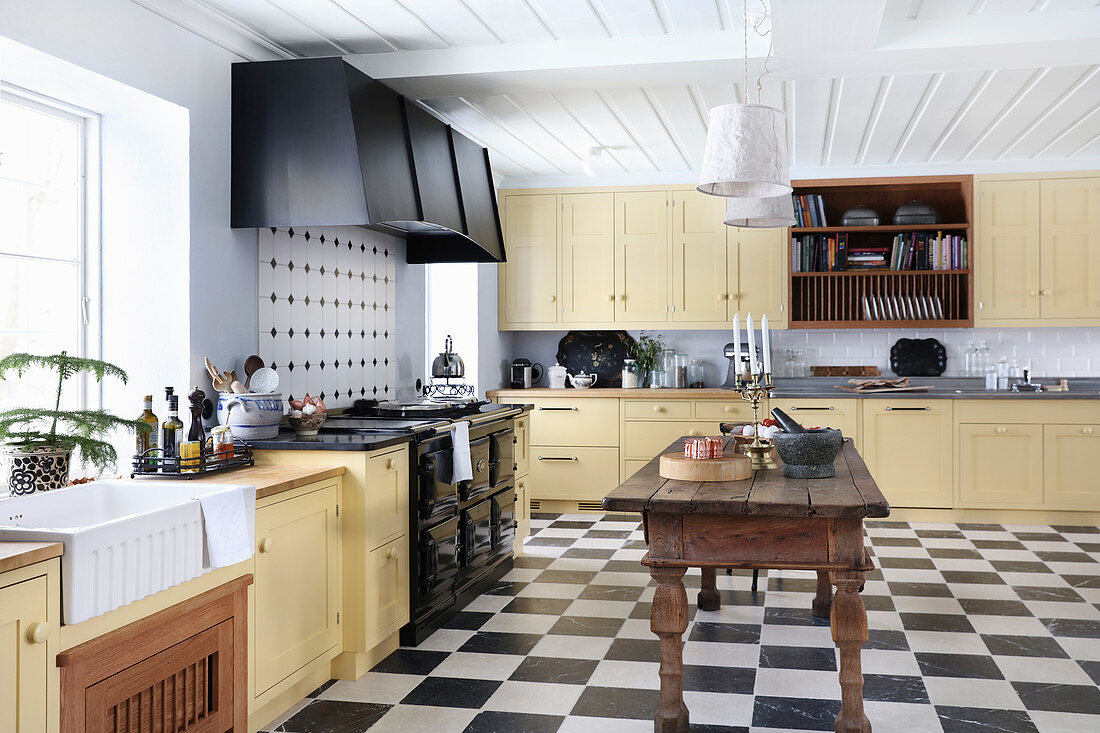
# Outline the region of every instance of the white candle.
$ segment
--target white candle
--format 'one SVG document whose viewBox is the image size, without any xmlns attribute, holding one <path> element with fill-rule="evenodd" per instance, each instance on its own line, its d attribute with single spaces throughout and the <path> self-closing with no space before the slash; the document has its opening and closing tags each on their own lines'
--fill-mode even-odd
<svg viewBox="0 0 1100 733">
<path fill-rule="evenodd" d="M 748 345 L 748 352 L 750 374 L 757 374 L 756 353 L 756 345 L 752 314 L 749 312 L 746 319 L 746 326 Z"/>
<path fill-rule="evenodd" d="M 733 340 L 735 349 L 734 362 L 737 376 L 743 372 L 741 359 L 742 355 L 741 348 L 741 343 L 740 320 L 739 313 L 735 313 L 733 317 Z"/>
<path fill-rule="evenodd" d="M 763 363 L 763 371 L 767 374 L 771 374 L 770 345 L 770 337 L 768 325 L 768 319 L 766 313 L 762 317 L 762 341 Z"/>
</svg>

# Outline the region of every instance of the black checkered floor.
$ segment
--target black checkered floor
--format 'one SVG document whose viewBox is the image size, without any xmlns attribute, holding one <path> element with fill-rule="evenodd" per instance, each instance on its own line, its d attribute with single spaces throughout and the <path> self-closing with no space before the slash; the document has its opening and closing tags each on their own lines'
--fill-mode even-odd
<svg viewBox="0 0 1100 733">
<path fill-rule="evenodd" d="M 357 681 L 330 682 L 273 723 L 270 729 L 295 733 L 356 733 L 363 731 L 625 733 L 651 731 L 658 690 L 658 643 L 648 627 L 653 585 L 638 561 L 646 550 L 636 516 L 535 515 L 525 553 L 508 576 L 418 647 L 398 650 Z M 867 522 L 867 535 L 878 569 L 869 574 L 864 593 L 871 636 L 863 652 L 865 710 L 876 731 L 1100 732 L 1100 528 L 886 522 Z M 718 612 L 696 611 L 694 602 L 700 574 L 695 569 L 686 575 L 692 621 L 684 637 L 684 696 L 695 731 L 830 731 L 839 706 L 836 653 L 827 623 L 809 614 L 815 587 L 814 573 L 790 571 L 761 573 L 759 593 L 750 593 L 751 572 L 718 577 L 724 607 Z"/>
</svg>

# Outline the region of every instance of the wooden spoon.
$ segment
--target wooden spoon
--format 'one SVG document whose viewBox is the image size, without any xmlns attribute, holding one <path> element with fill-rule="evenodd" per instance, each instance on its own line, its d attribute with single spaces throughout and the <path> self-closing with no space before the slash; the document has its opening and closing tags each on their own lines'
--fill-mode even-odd
<svg viewBox="0 0 1100 733">
<path fill-rule="evenodd" d="M 217 369 L 215 365 L 207 358 L 205 358 L 205 364 L 213 385 L 216 390 L 220 392 L 226 392 L 230 391 L 230 383 L 232 380 L 227 379 L 225 375 Z"/>
<path fill-rule="evenodd" d="M 247 389 L 250 385 L 252 375 L 258 370 L 266 365 L 264 361 L 259 355 L 253 355 L 248 356 L 244 363 L 244 370 L 246 375 L 246 379 L 244 385 Z"/>
</svg>

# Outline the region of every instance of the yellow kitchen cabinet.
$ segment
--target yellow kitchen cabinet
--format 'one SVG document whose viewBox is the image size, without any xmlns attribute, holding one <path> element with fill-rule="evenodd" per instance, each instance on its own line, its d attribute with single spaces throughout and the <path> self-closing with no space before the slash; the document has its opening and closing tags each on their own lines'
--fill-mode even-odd
<svg viewBox="0 0 1100 733">
<path fill-rule="evenodd" d="M 408 530 L 409 512 L 409 469 L 408 448 L 402 448 L 374 455 L 367 459 L 366 478 L 369 489 L 366 493 L 367 527 L 367 546 L 372 549 L 393 536 Z"/>
<path fill-rule="evenodd" d="M 617 400 L 599 397 L 585 398 L 563 398 L 531 400 L 535 407 L 531 414 L 530 439 L 532 446 L 594 446 L 615 447 L 619 444 L 618 427 L 619 409 Z"/>
<path fill-rule="evenodd" d="M 863 457 L 875 481 L 893 507 L 950 508 L 953 502 L 953 443 L 952 406 L 950 400 L 912 400 L 862 399 L 862 429 Z"/>
<path fill-rule="evenodd" d="M 410 578 L 408 533 L 406 532 L 371 551 L 368 559 L 366 585 L 369 591 L 366 630 L 368 646 L 374 646 L 396 632 L 409 621 L 409 589 Z"/>
<path fill-rule="evenodd" d="M 729 290 L 727 286 L 726 227 L 723 223 L 725 199 L 690 190 L 673 192 L 671 243 L 672 305 L 671 321 L 682 323 L 725 323 Z"/>
<path fill-rule="evenodd" d="M 650 460 L 659 454 L 674 441 L 683 436 L 719 435 L 719 423 L 714 421 L 686 421 L 682 420 L 636 421 L 628 420 L 622 424 L 622 455 L 624 459 L 641 459 Z"/>
<path fill-rule="evenodd" d="M 561 319 L 563 323 L 581 323 L 588 322 L 609 323 L 615 320 L 615 210 L 613 193 L 580 193 L 561 195 L 562 206 L 560 246 L 562 282 L 562 306 Z"/>
<path fill-rule="evenodd" d="M 530 497 L 529 488 L 530 480 L 527 474 L 516 476 L 515 481 L 515 511 L 516 533 L 513 547 L 515 552 L 520 553 L 523 547 L 523 541 L 530 533 Z"/>
<path fill-rule="evenodd" d="M 614 243 L 615 297 L 614 319 L 616 323 L 649 323 L 667 321 L 669 311 L 669 252 L 668 241 L 669 219 L 668 193 L 664 191 L 614 193 Z"/>
<path fill-rule="evenodd" d="M 1043 426 L 1044 446 L 1043 479 L 1045 503 L 1050 509 L 1077 510 L 1100 510 L 1100 424 L 1069 425 L 1049 424 Z"/>
<path fill-rule="evenodd" d="M 1007 319 L 1034 319 L 1040 316 L 1040 185 L 1038 180 L 994 181 L 979 182 L 978 247 L 974 264 L 979 302 L 977 317 L 981 322 Z"/>
<path fill-rule="evenodd" d="M 532 450 L 532 458 L 530 478 L 532 487 L 531 495 L 533 499 L 568 500 L 599 503 L 603 497 L 619 484 L 619 452 L 616 448 L 594 447 L 569 447 L 535 446 Z"/>
<path fill-rule="evenodd" d="M 805 427 L 826 427 L 840 429 L 845 437 L 851 438 L 858 451 L 861 447 L 860 412 L 860 400 L 848 398 L 830 399 L 813 398 L 807 399 L 783 398 L 772 397 L 769 401 L 769 409 L 779 408 Z"/>
<path fill-rule="evenodd" d="M 559 322 L 558 285 L 558 243 L 559 211 L 558 196 L 554 194 L 503 194 L 502 199 L 503 221 L 506 261 L 499 266 L 499 318 L 502 329 L 514 324 L 545 324 L 549 326 Z"/>
<path fill-rule="evenodd" d="M 751 422 L 753 414 L 750 403 L 739 398 L 726 401 L 695 401 L 694 406 L 694 416 L 697 420 L 710 421 L 745 423 Z M 761 420 L 767 417 L 769 408 L 766 400 L 760 407 Z"/>
<path fill-rule="evenodd" d="M 1041 314 L 1043 318 L 1073 319 L 1082 318 L 1100 318 L 1100 177 L 1042 180 L 1040 186 L 1040 262 Z"/>
<path fill-rule="evenodd" d="M 1033 508 L 1043 503 L 1043 426 L 1027 424 L 981 424 L 966 423 L 958 425 L 958 478 L 960 506 L 971 508 Z"/>
<path fill-rule="evenodd" d="M 766 313 L 769 319 L 769 327 L 787 328 L 787 292 L 788 274 L 787 263 L 789 248 L 787 228 L 757 229 L 727 227 L 727 253 L 726 257 L 727 283 L 727 319 L 731 320 L 734 313 L 753 313 L 757 318 Z"/>
<path fill-rule="evenodd" d="M 338 522 L 339 484 L 335 482 L 259 507 L 256 511 L 256 529 L 257 549 L 252 593 L 253 673 L 254 696 L 259 697 L 339 644 L 338 614 L 340 610 L 339 579 L 339 549 L 340 535 Z"/>
<path fill-rule="evenodd" d="M 49 673 L 53 660 L 46 642 L 50 636 L 57 633 L 56 624 L 51 627 L 48 612 L 48 593 L 47 578 L 42 575 L 6 585 L 15 576 L 15 572 L 0 575 L 0 631 L 0 730 L 12 733 L 38 733 L 46 731 L 50 705 L 58 706 L 58 698 L 50 699 Z M 57 720 L 54 714 L 51 729 L 56 730 Z"/>
<path fill-rule="evenodd" d="M 525 475 L 529 472 L 530 458 L 530 417 L 526 414 L 514 420 L 515 458 L 515 472 L 516 476 Z"/>
</svg>

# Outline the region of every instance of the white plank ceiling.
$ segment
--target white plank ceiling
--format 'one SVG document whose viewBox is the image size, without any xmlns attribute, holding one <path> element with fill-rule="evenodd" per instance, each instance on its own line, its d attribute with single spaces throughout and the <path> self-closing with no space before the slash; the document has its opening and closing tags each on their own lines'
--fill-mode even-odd
<svg viewBox="0 0 1100 733">
<path fill-rule="evenodd" d="M 773 36 L 776 44 L 758 98 L 787 112 L 793 174 L 797 177 L 872 174 L 1100 167 L 1100 3 L 1095 0 L 773 0 L 775 16 L 761 26 L 773 35 L 742 34 L 742 3 L 737 0 L 133 0 L 250 59 L 339 55 L 423 104 L 490 149 L 494 168 L 507 186 L 575 180 L 588 146 L 606 146 L 604 174 L 618 178 L 687 180 L 700 163 L 710 106 L 757 99 L 756 81 Z M 744 84 L 747 40 L 750 85 Z M 764 5 L 752 0 L 750 14 Z"/>
</svg>

